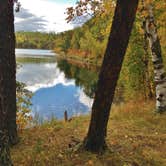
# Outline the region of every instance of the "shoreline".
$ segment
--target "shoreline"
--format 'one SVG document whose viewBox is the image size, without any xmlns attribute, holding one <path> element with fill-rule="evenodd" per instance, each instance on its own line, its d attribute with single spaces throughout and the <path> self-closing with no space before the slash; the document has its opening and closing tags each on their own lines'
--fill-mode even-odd
<svg viewBox="0 0 166 166">
<path fill-rule="evenodd" d="M 78 58 L 75 56 L 65 56 L 61 54 L 56 54 L 57 61 L 58 60 L 65 60 L 69 63 L 80 67 L 86 68 L 90 70 L 94 70 L 98 72 L 99 72 L 101 64 L 101 62 L 95 63 L 92 59 L 91 61 L 87 59 L 85 59 L 78 57 Z"/>
</svg>

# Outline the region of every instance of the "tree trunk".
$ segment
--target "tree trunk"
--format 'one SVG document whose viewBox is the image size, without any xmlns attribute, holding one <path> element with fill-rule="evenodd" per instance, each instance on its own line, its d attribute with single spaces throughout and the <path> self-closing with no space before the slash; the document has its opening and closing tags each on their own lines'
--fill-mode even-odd
<svg viewBox="0 0 166 166">
<path fill-rule="evenodd" d="M 148 100 L 153 98 L 154 96 L 151 84 L 150 76 L 149 67 L 150 69 L 149 64 L 149 58 L 148 47 L 148 43 L 145 31 L 144 34 L 144 44 L 143 42 L 144 54 L 145 52 L 143 60 L 145 67 L 144 83 L 145 89 L 145 100 L 149 99 Z"/>
<path fill-rule="evenodd" d="M 4 125 L 5 125 L 2 121 L 0 124 L 0 166 L 12 166 L 11 155 L 10 157 L 9 142 L 7 132 L 8 131 L 4 130 Z M 0 116 L 1 116 L 5 117 L 6 115 L 5 116 L 3 112 L 2 114 L 1 108 L 1 104 L 0 106 Z"/>
<path fill-rule="evenodd" d="M 11 101 L 7 101 L 12 97 L 9 98 L 11 87 L 10 78 L 11 80 L 10 72 L 12 72 L 8 69 L 11 68 L 11 57 L 9 56 L 13 56 L 13 53 L 10 54 L 10 40 L 11 38 L 8 30 L 9 28 L 9 19 L 13 19 L 9 17 L 9 13 L 11 14 L 12 11 L 11 8 L 12 7 L 8 8 L 12 3 L 11 4 L 7 1 L 5 0 L 1 0 L 0 3 L 0 166 L 11 166 L 12 164 L 10 155 L 9 144 L 9 142 L 8 121 L 10 109 L 10 105 Z"/>
<path fill-rule="evenodd" d="M 149 45 L 151 50 L 152 60 L 154 67 L 155 80 L 154 80 L 156 84 L 156 108 L 157 112 L 162 112 L 166 111 L 166 73 L 164 69 L 163 61 L 162 56 L 161 47 L 159 39 L 157 32 L 157 28 L 155 22 L 153 12 L 153 8 L 151 4 L 147 7 L 148 16 L 146 17 L 144 22 L 143 25 L 146 36 L 149 42 Z"/>
<path fill-rule="evenodd" d="M 0 122 L 5 119 L 5 130 L 6 130 L 9 137 L 9 141 L 12 145 L 17 143 L 18 141 L 17 133 L 16 116 L 16 72 L 15 51 L 15 44 L 14 23 L 13 4 L 13 0 L 1 0 L 0 3 L 0 106 L 0 111 L 2 112 L 2 116 L 0 116 Z"/>
<path fill-rule="evenodd" d="M 91 120 L 87 136 L 84 141 L 84 148 L 89 151 L 95 152 L 99 152 L 105 149 L 106 145 L 105 140 L 107 129 L 107 125 L 109 117 L 111 107 L 117 83 L 121 69 L 125 53 L 128 45 L 129 39 L 131 32 L 137 9 L 138 4 L 138 0 L 117 0 L 117 3 L 111 31 L 106 50 L 98 81 L 97 90 L 95 96 L 94 102 L 92 107 L 92 111 Z"/>
</svg>

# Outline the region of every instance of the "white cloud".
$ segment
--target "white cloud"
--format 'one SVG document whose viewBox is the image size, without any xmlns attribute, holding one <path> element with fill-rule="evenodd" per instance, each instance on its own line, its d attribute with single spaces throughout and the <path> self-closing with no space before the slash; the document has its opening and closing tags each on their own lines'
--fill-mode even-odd
<svg viewBox="0 0 166 166">
<path fill-rule="evenodd" d="M 16 14 L 15 23 L 17 23 L 16 26 L 16 31 L 18 26 L 22 27 L 22 30 L 24 30 L 22 25 L 19 25 L 24 23 L 24 27 L 26 27 L 26 23 L 27 21 L 27 25 L 30 24 L 30 21 L 28 21 L 24 20 L 21 16 L 22 15 L 26 16 L 25 11 L 26 9 L 26 12 L 28 11 L 29 15 L 34 16 L 37 18 L 41 18 L 45 21 L 47 21 L 45 24 L 44 29 L 45 27 L 45 31 L 50 31 L 61 32 L 66 30 L 73 29 L 73 25 L 69 23 L 69 25 L 65 20 L 66 16 L 65 13 L 65 9 L 70 6 L 71 6 L 71 1 L 66 1 L 66 4 L 63 0 L 62 3 L 56 2 L 56 0 L 52 1 L 40 0 L 20 0 L 22 8 L 25 9 L 25 10 L 21 10 L 19 14 L 20 15 Z M 40 25 L 36 26 L 36 31 L 40 30 L 38 26 Z M 33 27 L 32 31 L 34 31 L 34 26 Z M 74 0 L 72 0 L 73 3 Z M 32 24 L 34 25 L 34 22 Z M 21 30 L 20 28 L 19 30 Z M 41 30 L 43 30 L 42 28 Z"/>
</svg>

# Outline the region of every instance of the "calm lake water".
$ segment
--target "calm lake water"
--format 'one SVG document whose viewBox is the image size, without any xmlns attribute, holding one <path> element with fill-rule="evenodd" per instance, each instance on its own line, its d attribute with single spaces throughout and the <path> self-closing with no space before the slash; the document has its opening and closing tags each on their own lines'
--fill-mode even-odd
<svg viewBox="0 0 166 166">
<path fill-rule="evenodd" d="M 56 61 L 56 54 L 51 52 L 50 50 L 45 50 L 23 49 L 16 49 L 17 62 L 20 66 L 17 72 L 17 80 L 26 84 L 27 86 L 26 88 L 34 93 L 32 100 L 32 114 L 36 113 L 45 119 L 48 119 L 53 116 L 57 117 L 59 119 L 63 118 L 65 109 L 70 116 L 78 115 L 85 114 L 89 112 L 93 101 L 92 96 L 93 98 L 93 94 L 96 84 L 96 74 L 85 69 L 80 68 L 69 64 L 65 61 Z"/>
</svg>

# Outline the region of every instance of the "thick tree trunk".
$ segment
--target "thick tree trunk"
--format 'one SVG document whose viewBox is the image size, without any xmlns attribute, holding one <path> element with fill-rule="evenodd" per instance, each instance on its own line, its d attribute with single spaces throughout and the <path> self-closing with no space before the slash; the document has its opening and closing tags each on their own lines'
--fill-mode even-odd
<svg viewBox="0 0 166 166">
<path fill-rule="evenodd" d="M 9 146 L 9 142 L 8 138 L 9 138 L 7 134 L 7 131 L 3 129 L 4 127 L 4 123 L 1 123 L 0 126 L 0 166 L 12 166 L 12 162 L 11 160 Z M 5 116 L 0 110 L 0 116 L 4 116 L 3 117 Z M 0 107 L 1 109 L 1 104 Z"/>
<path fill-rule="evenodd" d="M 0 117 L 0 122 L 5 119 L 5 130 L 6 130 L 9 137 L 9 141 L 12 145 L 17 143 L 18 141 L 17 133 L 16 118 L 16 72 L 15 51 L 15 44 L 14 23 L 13 4 L 13 0 L 1 0 L 0 3 L 0 110 L 2 113 Z M 4 118 L 2 117 L 5 116 Z"/>
<path fill-rule="evenodd" d="M 84 149 L 94 152 L 98 152 L 104 150 L 106 146 L 105 140 L 107 128 L 108 119 L 109 119 L 110 110 L 113 100 L 115 90 L 121 69 L 122 64 L 126 50 L 128 45 L 129 39 L 131 32 L 137 9 L 138 4 L 138 0 L 117 0 L 117 4 L 114 17 L 111 31 L 109 39 L 102 66 L 99 77 L 97 88 L 93 105 L 92 110 L 91 120 L 87 136 L 84 141 Z"/>
<path fill-rule="evenodd" d="M 11 66 L 11 57 L 9 57 L 14 55 L 10 50 L 11 44 L 9 44 L 10 42 L 11 37 L 8 30 L 9 30 L 9 19 L 12 19 L 9 14 L 13 11 L 11 7 L 9 9 L 9 5 L 12 5 L 13 3 L 10 4 L 9 2 L 5 0 L 1 0 L 0 3 L 0 166 L 10 166 L 12 165 L 9 148 L 9 138 L 8 125 L 8 121 L 10 109 L 10 104 L 13 101 L 10 101 L 11 97 L 8 96 L 12 94 L 13 90 L 10 94 L 11 87 L 10 84 L 14 82 L 12 81 L 11 80 L 11 72 L 10 68 L 13 68 L 13 63 Z M 14 98 L 15 96 L 16 95 L 12 96 Z M 11 104 L 12 107 L 14 105 L 12 104 Z M 8 11 L 11 10 L 10 12 Z"/>
<path fill-rule="evenodd" d="M 156 84 L 156 108 L 157 112 L 162 112 L 166 111 L 166 73 L 164 69 L 163 61 L 162 56 L 161 47 L 159 39 L 157 32 L 157 29 L 154 18 L 152 5 L 148 5 L 147 9 L 148 15 L 145 19 L 143 25 L 146 36 L 149 42 L 149 45 L 151 50 L 152 60 L 154 67 L 155 80 L 154 80 Z"/>
</svg>

